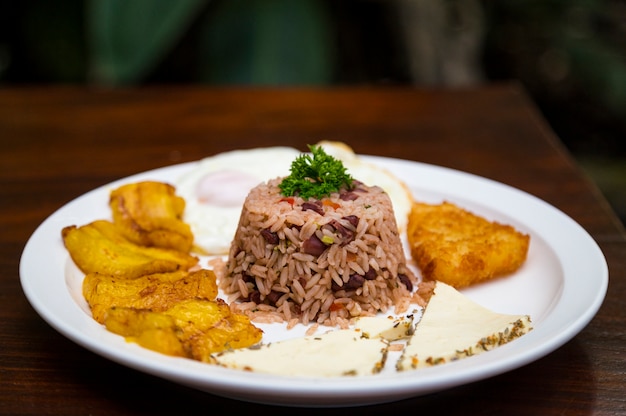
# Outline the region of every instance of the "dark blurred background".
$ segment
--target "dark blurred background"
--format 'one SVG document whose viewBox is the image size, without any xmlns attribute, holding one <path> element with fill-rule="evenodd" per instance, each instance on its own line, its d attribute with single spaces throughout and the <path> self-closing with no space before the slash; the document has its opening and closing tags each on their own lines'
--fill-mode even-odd
<svg viewBox="0 0 626 416">
<path fill-rule="evenodd" d="M 622 220 L 626 222 L 626 4 L 622 1 L 582 0 L 518 0 L 496 1 L 466 0 L 61 0 L 0 1 L 0 86 L 48 84 L 81 84 L 115 86 L 159 84 L 254 85 L 409 85 L 432 87 L 463 87 L 500 80 L 517 80 L 525 87 L 551 126 L 603 192 Z"/>
</svg>

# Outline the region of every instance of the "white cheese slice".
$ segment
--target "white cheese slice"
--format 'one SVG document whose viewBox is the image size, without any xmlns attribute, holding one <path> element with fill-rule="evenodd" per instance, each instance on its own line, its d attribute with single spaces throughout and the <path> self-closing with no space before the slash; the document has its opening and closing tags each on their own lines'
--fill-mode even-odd
<svg viewBox="0 0 626 416">
<path fill-rule="evenodd" d="M 233 350 L 215 355 L 217 364 L 229 368 L 287 376 L 299 376 L 326 377 L 372 375 L 379 372 L 384 366 L 387 355 L 388 343 L 381 338 L 364 338 L 359 331 L 350 329 L 328 332 L 320 335 L 310 336 L 271 343 L 252 348 Z"/>
<path fill-rule="evenodd" d="M 365 338 L 382 338 L 391 342 L 407 338 L 413 333 L 413 324 L 414 314 L 397 317 L 390 316 L 384 317 L 362 317 L 357 319 L 355 323 L 355 329 L 361 332 Z"/>
<path fill-rule="evenodd" d="M 526 315 L 513 315 L 496 313 L 470 300 L 451 286 L 441 282 L 437 282 L 433 294 L 404 351 L 396 366 L 399 371 L 437 365 L 471 356 L 494 348 L 521 336 L 532 329 L 530 317 Z"/>
</svg>

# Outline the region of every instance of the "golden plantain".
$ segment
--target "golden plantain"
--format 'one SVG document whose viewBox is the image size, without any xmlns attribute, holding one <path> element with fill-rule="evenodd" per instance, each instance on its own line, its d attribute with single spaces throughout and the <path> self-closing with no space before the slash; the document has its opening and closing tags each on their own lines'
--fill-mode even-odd
<svg viewBox="0 0 626 416">
<path fill-rule="evenodd" d="M 184 352 L 188 358 L 204 362 L 215 362 L 211 354 L 234 348 L 250 347 L 262 339 L 262 330 L 253 325 L 245 315 L 232 313 L 228 305 L 218 298 L 214 301 L 195 299 L 189 299 L 178 303 L 167 310 L 157 312 L 141 309 L 112 307 L 107 313 L 104 322 L 107 329 L 143 346 L 170 355 L 179 355 L 180 351 Z M 181 343 L 172 342 L 174 336 Z M 154 339 L 156 336 L 166 340 Z"/>
<path fill-rule="evenodd" d="M 164 314 L 143 309 L 138 309 L 123 307 L 112 307 L 107 311 L 106 318 L 103 323 L 109 331 L 122 336 L 129 342 L 133 342 L 145 348 L 164 354 L 189 358 L 189 354 L 181 340 L 181 330 L 177 326 L 174 318 Z"/>
<path fill-rule="evenodd" d="M 121 186 L 111 192 L 109 202 L 114 222 L 120 229 L 122 234 L 131 241 L 140 245 L 166 248 L 186 252 L 191 250 L 193 242 L 193 236 L 190 226 L 181 219 L 185 208 L 185 200 L 175 194 L 175 189 L 172 185 L 160 182 L 145 181 Z"/>
<path fill-rule="evenodd" d="M 147 274 L 172 272 L 179 270 L 187 270 L 197 264 L 198 258 L 186 252 L 154 247 L 146 247 L 135 244 L 124 237 L 112 222 L 104 220 L 98 220 L 91 223 L 78 227 L 74 225 L 64 227 L 61 234 L 66 248 L 75 263 L 83 273 L 99 273 L 107 275 L 132 279 Z"/>
<path fill-rule="evenodd" d="M 180 271 L 168 273 L 159 273 L 141 276 L 135 279 L 127 279 L 95 273 L 90 273 L 85 276 L 82 287 L 84 296 L 91 310 L 94 319 L 100 323 L 103 323 L 107 311 L 112 307 L 129 307 L 139 309 L 148 309 L 154 311 L 162 311 L 171 307 L 180 301 L 188 299 L 196 299 L 214 300 L 218 293 L 215 274 L 211 270 L 201 269 L 196 271 Z"/>
</svg>

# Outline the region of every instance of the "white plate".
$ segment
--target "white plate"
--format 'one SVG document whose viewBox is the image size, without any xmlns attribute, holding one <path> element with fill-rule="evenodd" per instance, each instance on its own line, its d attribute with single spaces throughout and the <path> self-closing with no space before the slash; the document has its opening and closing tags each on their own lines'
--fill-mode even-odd
<svg viewBox="0 0 626 416">
<path fill-rule="evenodd" d="M 528 258 L 521 270 L 511 276 L 464 290 L 465 294 L 486 307 L 502 313 L 530 314 L 535 328 L 523 337 L 489 352 L 455 362 L 426 369 L 401 372 L 388 371 L 373 376 L 318 379 L 307 377 L 283 377 L 230 370 L 186 359 L 165 356 L 126 342 L 123 338 L 109 332 L 90 317 L 80 293 L 80 283 L 73 278 L 72 263 L 62 243 L 61 229 L 70 224 L 83 225 L 96 219 L 111 218 L 107 203 L 110 190 L 122 184 L 147 179 L 174 182 L 184 173 L 194 167 L 195 163 L 176 165 L 135 175 L 94 190 L 72 201 L 54 213 L 41 224 L 26 244 L 20 263 L 21 283 L 26 296 L 35 309 L 52 327 L 79 345 L 123 365 L 188 386 L 219 395 L 254 402 L 282 405 L 320 407 L 361 405 L 388 402 L 438 391 L 494 376 L 525 365 L 550 353 L 571 339 L 588 324 L 602 304 L 608 284 L 608 268 L 601 250 L 585 230 L 563 213 L 545 202 L 519 190 L 484 178 L 453 170 L 415 162 L 371 156 L 362 156 L 366 160 L 388 168 L 408 184 L 417 200 L 428 202 L 448 200 L 490 219 L 509 224 L 532 236 Z"/>
</svg>

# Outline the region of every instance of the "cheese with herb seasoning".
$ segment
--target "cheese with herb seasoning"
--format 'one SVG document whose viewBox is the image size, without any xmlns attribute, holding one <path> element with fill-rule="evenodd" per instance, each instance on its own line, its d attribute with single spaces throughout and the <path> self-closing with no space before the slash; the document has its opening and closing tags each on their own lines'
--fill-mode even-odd
<svg viewBox="0 0 626 416">
<path fill-rule="evenodd" d="M 413 323 L 414 315 L 411 314 L 403 316 L 397 317 L 392 316 L 382 317 L 361 317 L 356 320 L 355 329 L 359 331 L 367 338 L 374 338 L 379 337 L 391 342 L 408 338 L 413 332 Z"/>
<path fill-rule="evenodd" d="M 215 355 L 217 364 L 229 368 L 286 376 L 306 376 L 315 377 L 354 376 L 371 375 L 379 372 L 384 366 L 387 355 L 388 342 L 378 337 L 371 338 L 363 337 L 359 330 L 335 330 L 327 333 L 265 344 L 252 348 L 232 350 Z"/>
<path fill-rule="evenodd" d="M 396 366 L 399 371 L 432 366 L 457 360 L 490 350 L 518 338 L 532 329 L 531 321 L 529 315 L 514 315 L 497 313 L 477 304 L 449 285 L 442 282 L 437 282 L 432 296 L 423 314 L 407 344 Z"/>
</svg>

